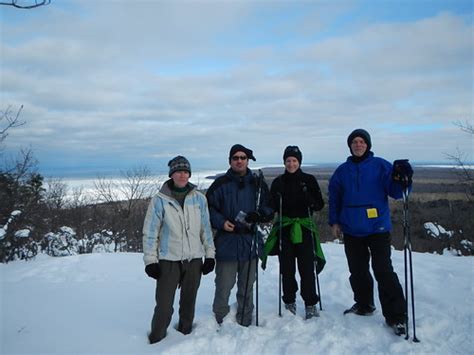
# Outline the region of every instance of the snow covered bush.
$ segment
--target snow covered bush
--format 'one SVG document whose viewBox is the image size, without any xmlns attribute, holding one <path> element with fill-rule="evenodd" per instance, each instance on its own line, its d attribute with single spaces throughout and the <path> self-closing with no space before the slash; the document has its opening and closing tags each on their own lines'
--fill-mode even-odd
<svg viewBox="0 0 474 355">
<path fill-rule="evenodd" d="M 48 255 L 53 256 L 66 256 L 75 255 L 79 253 L 79 244 L 76 238 L 75 239 L 76 234 L 72 228 L 66 226 L 62 226 L 57 233 L 50 232 L 46 234 L 44 238 L 45 249 L 44 250 Z"/>
<path fill-rule="evenodd" d="M 35 256 L 40 249 L 38 243 L 30 237 L 31 232 L 31 228 L 26 228 L 15 231 L 11 226 L 15 220 L 23 213 L 19 210 L 15 210 L 10 213 L 10 217 L 4 225 L 0 227 L 0 248 L 1 246 L 0 259 L 1 262 L 7 262 L 15 260 L 27 260 Z"/>
<path fill-rule="evenodd" d="M 434 238 L 443 239 L 448 239 L 453 237 L 454 233 L 453 231 L 448 231 L 442 226 L 435 222 L 434 223 L 430 222 L 425 222 L 424 225 L 425 230 L 428 235 Z"/>
<path fill-rule="evenodd" d="M 118 251 L 121 252 L 126 251 L 126 245 L 127 247 L 126 238 L 124 235 L 115 235 L 111 230 L 105 229 L 98 233 L 95 233 L 82 239 L 78 240 L 78 251 L 80 254 L 87 253 L 110 253 Z"/>
</svg>

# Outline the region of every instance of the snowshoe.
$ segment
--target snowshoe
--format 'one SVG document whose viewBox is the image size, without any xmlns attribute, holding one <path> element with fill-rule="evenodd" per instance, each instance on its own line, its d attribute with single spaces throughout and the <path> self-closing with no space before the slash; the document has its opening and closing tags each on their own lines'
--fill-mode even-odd
<svg viewBox="0 0 474 355">
<path fill-rule="evenodd" d="M 406 333 L 406 327 L 405 323 L 399 322 L 396 323 L 388 324 L 392 329 L 395 335 L 399 336 L 407 334 Z"/>
<path fill-rule="evenodd" d="M 306 306 L 305 309 L 305 316 L 306 320 L 310 319 L 314 317 L 319 317 L 319 313 L 316 307 L 316 305 L 311 305 L 313 306 Z"/>
<path fill-rule="evenodd" d="M 291 312 L 292 314 L 296 315 L 296 303 L 287 303 L 289 304 L 285 304 L 285 309 Z"/>
<path fill-rule="evenodd" d="M 358 315 L 365 316 L 372 315 L 375 310 L 376 309 L 374 305 L 367 305 L 367 306 L 359 304 L 360 303 L 355 303 L 351 308 L 347 309 L 343 312 L 344 316 L 346 314 L 353 313 Z"/>
</svg>

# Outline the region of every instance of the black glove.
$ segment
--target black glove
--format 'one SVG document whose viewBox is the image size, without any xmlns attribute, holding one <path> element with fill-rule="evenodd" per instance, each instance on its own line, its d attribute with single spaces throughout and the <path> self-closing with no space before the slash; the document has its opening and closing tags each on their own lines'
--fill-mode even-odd
<svg viewBox="0 0 474 355">
<path fill-rule="evenodd" d="M 253 211 L 251 212 L 250 212 L 246 215 L 245 220 L 248 223 L 259 223 L 263 221 L 263 219 L 259 212 Z"/>
<path fill-rule="evenodd" d="M 395 160 L 393 163 L 392 179 L 397 182 L 402 184 L 407 187 L 411 186 L 412 182 L 413 170 L 407 159 L 403 159 L 401 160 Z"/>
<path fill-rule="evenodd" d="M 146 274 L 150 277 L 154 279 L 158 280 L 161 274 L 160 267 L 158 263 L 154 263 L 152 264 L 146 265 L 145 270 Z"/>
<path fill-rule="evenodd" d="M 205 275 L 206 275 L 214 270 L 215 264 L 215 260 L 211 258 L 205 258 L 205 260 L 202 266 L 202 274 Z"/>
</svg>

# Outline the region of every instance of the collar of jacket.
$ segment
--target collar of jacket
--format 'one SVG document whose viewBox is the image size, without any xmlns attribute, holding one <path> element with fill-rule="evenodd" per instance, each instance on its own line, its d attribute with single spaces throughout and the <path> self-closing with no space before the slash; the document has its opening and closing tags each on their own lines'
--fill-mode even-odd
<svg viewBox="0 0 474 355">
<path fill-rule="evenodd" d="M 231 180 L 236 182 L 238 183 L 241 181 L 243 181 L 247 183 L 252 183 L 254 179 L 254 177 L 251 170 L 248 167 L 246 174 L 242 176 L 235 174 L 233 170 L 230 167 L 226 173 L 226 174 Z"/>
<path fill-rule="evenodd" d="M 169 197 L 172 197 L 171 187 L 169 186 L 173 183 L 172 179 L 170 179 L 163 183 L 163 184 L 159 192 Z M 189 193 L 195 189 L 196 187 L 195 185 L 189 182 L 188 183 L 186 186 L 187 186 L 189 190 L 188 194 Z"/>
<path fill-rule="evenodd" d="M 283 175 L 283 178 L 288 181 L 296 180 L 297 179 L 301 176 L 303 172 L 302 172 L 301 168 L 299 168 L 293 173 L 289 173 L 285 168 L 285 171 Z"/>
<path fill-rule="evenodd" d="M 374 156 L 374 153 L 371 151 L 367 151 L 363 156 L 359 158 L 352 155 L 347 158 L 347 161 L 352 163 L 354 164 L 358 164 L 364 162 L 368 160 Z"/>
</svg>

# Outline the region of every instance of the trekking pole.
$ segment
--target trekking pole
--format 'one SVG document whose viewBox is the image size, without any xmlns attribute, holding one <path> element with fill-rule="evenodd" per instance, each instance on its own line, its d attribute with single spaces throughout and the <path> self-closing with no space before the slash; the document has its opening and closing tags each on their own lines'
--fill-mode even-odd
<svg viewBox="0 0 474 355">
<path fill-rule="evenodd" d="M 404 182 L 403 201 L 403 212 L 404 220 L 403 224 L 404 234 L 404 250 L 405 276 L 406 318 L 406 327 L 407 329 L 405 338 L 407 341 L 409 337 L 408 332 L 408 274 L 407 255 L 408 253 L 409 271 L 410 280 L 411 298 L 412 312 L 413 334 L 413 342 L 419 342 L 419 340 L 416 336 L 415 313 L 415 307 L 414 286 L 413 273 L 412 252 L 410 230 L 409 221 L 408 198 L 409 193 L 408 184 L 405 180 Z"/>
<path fill-rule="evenodd" d="M 315 268 L 316 280 L 317 289 L 319 297 L 319 307 L 322 312 L 322 298 L 320 288 L 319 277 L 317 271 L 317 262 L 315 246 L 315 237 L 313 231 L 313 229 L 311 229 L 311 237 L 313 254 L 314 268 Z M 310 207 L 308 207 L 308 218 L 310 218 L 312 228 L 314 226 Z"/>
<path fill-rule="evenodd" d="M 282 314 L 282 270 L 281 266 L 282 250 L 282 230 L 283 226 L 282 217 L 282 195 L 283 194 L 279 193 L 279 315 L 281 318 Z"/>
<path fill-rule="evenodd" d="M 258 234 L 258 228 L 256 223 L 254 226 L 255 231 L 254 232 L 254 236 L 252 239 L 250 251 L 249 256 L 250 256 L 245 287 L 244 298 L 241 317 L 241 324 L 243 324 L 244 315 L 245 313 L 246 303 L 248 291 L 248 286 L 250 277 L 250 273 L 252 258 L 252 253 L 254 246 L 256 250 L 255 252 L 256 258 L 256 271 L 255 269 L 256 275 L 256 326 L 258 326 L 258 240 L 257 242 Z M 261 188 L 263 177 L 262 171 L 259 168 L 259 174 L 257 180 L 257 186 L 256 207 L 256 211 L 258 211 L 260 206 Z"/>
<path fill-rule="evenodd" d="M 255 262 L 256 284 L 256 326 L 258 326 L 259 322 L 259 291 L 258 262 L 258 227 L 256 224 L 255 229 L 255 234 L 254 238 L 255 238 L 254 244 L 255 248 L 255 257 L 256 255 Z M 249 266 L 250 266 L 251 261 L 250 259 Z"/>
</svg>

